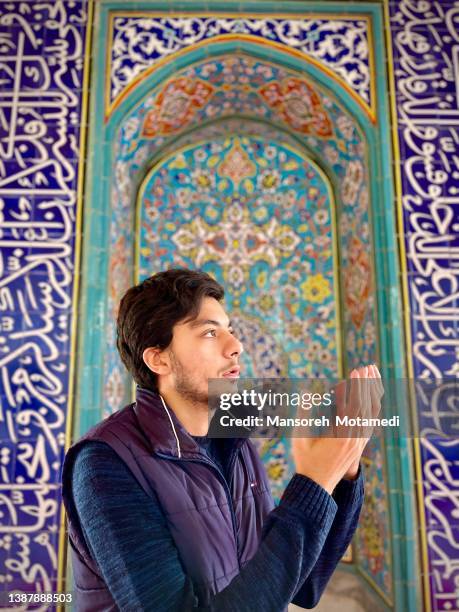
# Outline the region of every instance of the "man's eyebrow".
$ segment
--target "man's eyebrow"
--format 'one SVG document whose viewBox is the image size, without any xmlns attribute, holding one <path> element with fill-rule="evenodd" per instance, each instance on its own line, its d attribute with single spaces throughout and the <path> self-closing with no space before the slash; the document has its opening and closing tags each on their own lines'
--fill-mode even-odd
<svg viewBox="0 0 459 612">
<path fill-rule="evenodd" d="M 218 327 L 222 327 L 221 323 L 218 321 L 210 319 L 196 319 L 190 323 L 190 326 L 194 328 L 195 327 L 207 325 L 213 325 Z M 231 320 L 228 324 L 228 328 L 232 328 Z"/>
</svg>

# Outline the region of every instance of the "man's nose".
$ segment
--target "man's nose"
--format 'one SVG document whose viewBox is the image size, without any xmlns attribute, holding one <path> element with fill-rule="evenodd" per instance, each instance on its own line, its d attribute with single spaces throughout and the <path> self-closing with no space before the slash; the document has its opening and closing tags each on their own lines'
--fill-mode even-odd
<svg viewBox="0 0 459 612">
<path fill-rule="evenodd" d="M 230 334 L 230 337 L 226 348 L 227 354 L 231 357 L 235 355 L 240 355 L 243 351 L 244 350 L 242 342 L 235 337 L 234 335 Z"/>
</svg>

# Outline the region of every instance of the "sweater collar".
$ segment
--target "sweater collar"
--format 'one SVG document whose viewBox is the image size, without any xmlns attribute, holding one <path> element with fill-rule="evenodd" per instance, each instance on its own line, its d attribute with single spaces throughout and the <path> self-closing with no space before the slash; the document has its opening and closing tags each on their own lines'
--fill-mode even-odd
<svg viewBox="0 0 459 612">
<path fill-rule="evenodd" d="M 184 427 L 175 414 L 173 410 L 157 392 L 136 385 L 136 401 L 134 405 L 134 410 L 141 428 L 148 439 L 153 451 L 169 455 L 174 457 L 195 458 L 205 454 L 199 445 Z M 240 447 L 246 442 L 246 438 L 224 438 L 223 442 L 227 448 L 227 452 Z"/>
</svg>

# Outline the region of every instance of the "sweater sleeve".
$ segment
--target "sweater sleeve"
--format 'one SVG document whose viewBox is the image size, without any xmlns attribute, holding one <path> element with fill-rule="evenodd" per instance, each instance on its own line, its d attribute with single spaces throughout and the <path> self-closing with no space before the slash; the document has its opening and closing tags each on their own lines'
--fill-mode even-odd
<svg viewBox="0 0 459 612">
<path fill-rule="evenodd" d="M 332 525 L 316 563 L 292 601 L 296 605 L 307 608 L 314 607 L 318 602 L 330 578 L 343 556 L 355 533 L 364 499 L 364 482 L 362 469 L 359 467 L 358 477 L 352 481 L 343 479 L 339 482 L 333 493 L 333 497 L 338 507 L 337 512 Z"/>
<path fill-rule="evenodd" d="M 214 595 L 209 607 L 199 607 L 191 579 L 186 575 L 159 501 L 148 497 L 127 467 L 112 449 L 104 443 L 86 442 L 79 451 L 74 464 L 72 478 L 72 493 L 83 533 L 90 551 L 98 565 L 104 580 L 121 611 L 183 612 L 190 610 L 213 612 L 278 612 L 285 610 L 318 561 L 337 511 L 337 503 L 321 486 L 304 476 L 296 474 L 289 483 L 279 504 L 268 516 L 264 526 L 261 543 L 255 555 L 222 591 Z"/>
</svg>

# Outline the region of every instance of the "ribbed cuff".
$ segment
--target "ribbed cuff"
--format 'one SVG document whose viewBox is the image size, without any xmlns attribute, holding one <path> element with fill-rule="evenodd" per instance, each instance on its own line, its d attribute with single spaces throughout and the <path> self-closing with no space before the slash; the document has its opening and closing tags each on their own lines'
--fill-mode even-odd
<svg viewBox="0 0 459 612">
<path fill-rule="evenodd" d="M 364 496 L 364 477 L 362 468 L 360 463 L 357 477 L 353 480 L 341 479 L 333 491 L 333 498 L 340 507 L 352 505 L 360 503 Z"/>
<path fill-rule="evenodd" d="M 320 528 L 331 525 L 337 510 L 337 504 L 329 493 L 317 483 L 308 477 L 301 474 L 295 473 L 286 488 L 281 499 L 280 505 L 284 506 L 286 505 L 300 512 L 303 516 L 307 516 L 309 520 Z"/>
</svg>

